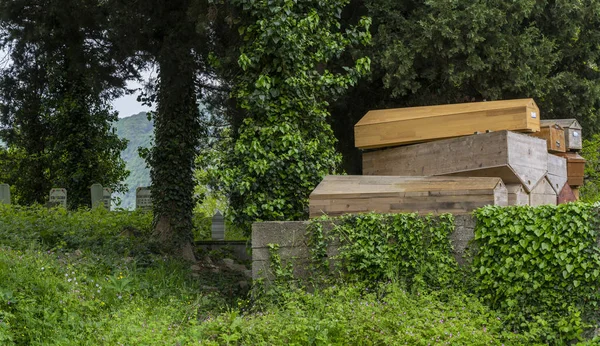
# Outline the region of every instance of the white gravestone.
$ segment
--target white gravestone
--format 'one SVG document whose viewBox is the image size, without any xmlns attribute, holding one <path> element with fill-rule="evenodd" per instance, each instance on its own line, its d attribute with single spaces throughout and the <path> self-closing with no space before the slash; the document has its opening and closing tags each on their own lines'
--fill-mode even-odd
<svg viewBox="0 0 600 346">
<path fill-rule="evenodd" d="M 0 204 L 11 204 L 10 191 L 10 186 L 7 184 L 0 184 Z"/>
<path fill-rule="evenodd" d="M 211 230 L 212 240 L 225 240 L 225 224 L 223 215 L 217 210 L 215 214 L 212 218 L 212 223 Z"/>
<path fill-rule="evenodd" d="M 111 210 L 112 194 L 112 189 L 108 188 L 103 188 L 103 201 L 105 209 L 106 209 L 110 211 Z"/>
<path fill-rule="evenodd" d="M 91 204 L 92 208 L 96 208 L 102 205 L 103 203 L 103 189 L 101 184 L 96 183 L 92 185 L 90 189 L 91 191 Z"/>
<path fill-rule="evenodd" d="M 151 191 L 149 187 L 138 187 L 136 191 L 136 210 L 148 211 L 152 211 L 152 204 Z"/>
<path fill-rule="evenodd" d="M 65 208 L 67 208 L 67 190 L 63 188 L 54 188 L 50 190 L 50 195 L 49 202 L 52 203 L 57 203 Z"/>
</svg>

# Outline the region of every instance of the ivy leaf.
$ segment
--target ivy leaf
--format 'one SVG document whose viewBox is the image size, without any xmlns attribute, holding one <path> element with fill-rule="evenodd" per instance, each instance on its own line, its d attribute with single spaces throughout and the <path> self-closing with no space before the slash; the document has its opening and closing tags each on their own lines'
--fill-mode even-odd
<svg viewBox="0 0 600 346">
<path fill-rule="evenodd" d="M 567 263 L 566 268 L 567 272 L 570 273 L 573 271 L 574 267 L 574 265 L 568 264 Z"/>
</svg>

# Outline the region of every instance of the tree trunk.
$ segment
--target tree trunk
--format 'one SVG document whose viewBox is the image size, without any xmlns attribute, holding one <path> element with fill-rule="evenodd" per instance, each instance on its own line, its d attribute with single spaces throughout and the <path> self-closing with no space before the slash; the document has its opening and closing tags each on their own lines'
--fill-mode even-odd
<svg viewBox="0 0 600 346">
<path fill-rule="evenodd" d="M 163 37 L 162 47 L 158 55 L 159 71 L 158 106 L 155 118 L 155 143 L 150 155 L 154 220 L 154 237 L 161 245 L 164 252 L 189 260 L 195 260 L 193 249 L 192 220 L 192 213 L 194 206 L 193 192 L 195 184 L 193 173 L 194 162 L 200 134 L 199 115 L 194 81 L 196 69 L 192 50 L 181 41 L 176 27 Z"/>
</svg>

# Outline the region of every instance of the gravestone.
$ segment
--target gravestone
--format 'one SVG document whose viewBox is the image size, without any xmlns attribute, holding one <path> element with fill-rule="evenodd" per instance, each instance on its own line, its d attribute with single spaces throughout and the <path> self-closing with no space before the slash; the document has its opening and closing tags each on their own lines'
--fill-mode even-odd
<svg viewBox="0 0 600 346">
<path fill-rule="evenodd" d="M 10 186 L 7 184 L 0 184 L 0 204 L 11 204 L 10 191 Z"/>
<path fill-rule="evenodd" d="M 108 188 L 104 187 L 106 188 L 103 188 L 103 201 L 105 209 L 106 209 L 109 211 L 111 210 L 112 196 L 112 189 Z"/>
<path fill-rule="evenodd" d="M 211 234 L 212 241 L 213 240 L 225 240 L 225 227 L 224 218 L 218 209 L 212 219 Z"/>
<path fill-rule="evenodd" d="M 54 188 L 50 190 L 49 201 L 51 205 L 55 205 L 54 204 L 62 206 L 67 209 L 67 190 L 63 188 Z"/>
<path fill-rule="evenodd" d="M 92 208 L 96 208 L 100 206 L 102 204 L 103 200 L 103 189 L 101 184 L 96 184 L 91 185 L 91 202 Z"/>
<path fill-rule="evenodd" d="M 138 187 L 136 190 L 136 210 L 148 211 L 152 211 L 152 206 L 151 189 L 148 187 Z"/>
</svg>

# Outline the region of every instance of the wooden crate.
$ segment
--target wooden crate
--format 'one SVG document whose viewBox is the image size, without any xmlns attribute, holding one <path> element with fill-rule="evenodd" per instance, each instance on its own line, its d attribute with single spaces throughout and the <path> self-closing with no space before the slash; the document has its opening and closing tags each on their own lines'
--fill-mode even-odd
<svg viewBox="0 0 600 346">
<path fill-rule="evenodd" d="M 563 204 L 577 201 L 578 199 L 573 190 L 569 185 L 569 184 L 565 183 L 563 187 L 559 193 L 558 194 L 557 198 L 558 204 Z"/>
<path fill-rule="evenodd" d="M 530 206 L 551 205 L 557 205 L 557 195 L 553 188 L 552 188 L 548 179 L 544 178 L 538 182 L 538 183 L 530 193 Z"/>
<path fill-rule="evenodd" d="M 508 206 L 523 205 L 529 205 L 529 195 L 521 184 L 507 184 L 506 186 L 508 194 Z"/>
<path fill-rule="evenodd" d="M 557 153 L 556 155 L 563 157 L 567 160 L 567 168 L 568 182 L 571 187 L 576 186 L 580 186 L 584 184 L 584 179 L 585 159 L 575 152 L 568 152 L 564 153 Z"/>
<path fill-rule="evenodd" d="M 506 206 L 508 202 L 507 190 L 500 178 L 438 177 L 363 176 L 326 176 L 310 195 L 309 200 L 310 218 L 324 215 L 337 216 L 348 213 L 364 213 L 368 212 L 389 213 L 417 212 L 422 214 L 435 213 L 447 213 L 464 214 L 486 205 L 497 205 Z"/>
<path fill-rule="evenodd" d="M 547 176 L 553 188 L 558 195 L 567 181 L 568 177 L 567 170 L 567 162 L 565 158 L 557 156 L 552 154 L 548 154 L 548 172 Z"/>
<path fill-rule="evenodd" d="M 387 147 L 469 135 L 478 132 L 508 130 L 526 132 L 536 132 L 540 130 L 540 115 L 539 110 L 533 99 L 519 99 L 502 101 L 480 102 L 433 106 L 378 110 L 369 111 L 355 126 L 355 147 L 363 149 L 367 149 Z"/>
<path fill-rule="evenodd" d="M 547 148 L 549 152 L 566 152 L 565 137 L 565 131 L 560 125 L 556 124 L 548 125 L 546 122 L 543 126 L 542 124 L 540 130 L 541 131 L 530 134 L 533 136 L 546 140 L 547 144 Z"/>
<path fill-rule="evenodd" d="M 541 120 L 541 126 L 554 124 L 558 124 L 564 129 L 565 133 L 565 143 L 567 151 L 578 151 L 582 149 L 582 128 L 576 119 L 553 119 L 551 120 Z"/>
<path fill-rule="evenodd" d="M 445 175 L 499 177 L 507 184 L 522 184 L 528 193 L 546 174 L 548 166 L 548 155 L 545 141 L 531 136 L 507 131 L 494 132 L 468 136 L 368 152 L 363 153 L 363 175 L 431 176 Z"/>
</svg>

